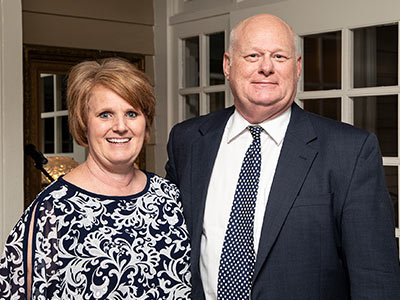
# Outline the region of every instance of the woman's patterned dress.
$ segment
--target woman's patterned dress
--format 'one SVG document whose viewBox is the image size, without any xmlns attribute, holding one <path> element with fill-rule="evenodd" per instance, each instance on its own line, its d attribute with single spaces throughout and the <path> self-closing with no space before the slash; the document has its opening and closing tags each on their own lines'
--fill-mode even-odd
<svg viewBox="0 0 400 300">
<path fill-rule="evenodd" d="M 189 239 L 176 186 L 154 174 L 146 173 L 148 179 L 145 189 L 141 192 L 132 196 L 114 197 L 99 195 L 84 190 L 60 178 L 42 192 L 25 212 L 9 236 L 0 263 L 0 299 L 24 299 L 26 293 L 27 275 L 27 252 L 29 225 L 33 216 L 34 225 L 32 246 L 32 280 L 31 299 L 119 299 L 190 299 Z"/>
</svg>

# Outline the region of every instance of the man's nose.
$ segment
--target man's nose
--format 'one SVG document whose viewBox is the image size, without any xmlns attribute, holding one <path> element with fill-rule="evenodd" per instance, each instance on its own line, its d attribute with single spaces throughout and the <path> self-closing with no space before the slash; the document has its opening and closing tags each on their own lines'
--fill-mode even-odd
<svg viewBox="0 0 400 300">
<path fill-rule="evenodd" d="M 264 74 L 265 75 L 269 75 L 273 73 L 274 71 L 274 67 L 272 59 L 268 56 L 266 55 L 261 59 L 259 68 L 259 72 Z"/>
</svg>

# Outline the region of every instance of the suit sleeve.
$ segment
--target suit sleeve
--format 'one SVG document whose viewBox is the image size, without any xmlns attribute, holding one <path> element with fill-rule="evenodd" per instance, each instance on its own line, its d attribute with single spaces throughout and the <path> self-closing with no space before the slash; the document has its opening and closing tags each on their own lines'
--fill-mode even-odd
<svg viewBox="0 0 400 300">
<path fill-rule="evenodd" d="M 177 185 L 179 188 L 178 181 L 178 180 L 175 163 L 175 155 L 174 150 L 176 146 L 174 143 L 175 143 L 174 139 L 175 133 L 175 126 L 171 131 L 169 137 L 168 143 L 167 146 L 168 160 L 165 167 L 166 173 L 166 178 Z"/>
<path fill-rule="evenodd" d="M 351 292 L 351 299 L 400 299 L 400 269 L 394 229 L 393 207 L 386 186 L 382 163 L 381 155 L 376 137 L 371 134 L 367 138 L 359 153 L 343 209 L 341 225 L 342 231 L 342 242 L 345 262 L 347 266 Z"/>
</svg>

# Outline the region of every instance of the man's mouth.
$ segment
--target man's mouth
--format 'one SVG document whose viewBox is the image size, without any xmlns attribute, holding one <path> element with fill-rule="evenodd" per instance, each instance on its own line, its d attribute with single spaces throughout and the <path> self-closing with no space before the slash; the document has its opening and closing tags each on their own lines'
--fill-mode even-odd
<svg viewBox="0 0 400 300">
<path fill-rule="evenodd" d="M 256 81 L 255 81 L 251 83 L 254 83 L 252 84 L 261 85 L 277 85 L 277 83 L 273 82 Z"/>
</svg>

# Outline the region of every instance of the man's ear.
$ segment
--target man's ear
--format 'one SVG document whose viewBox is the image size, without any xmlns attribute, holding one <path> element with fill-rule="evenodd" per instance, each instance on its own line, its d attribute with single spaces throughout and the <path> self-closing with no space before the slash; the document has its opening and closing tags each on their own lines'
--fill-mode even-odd
<svg viewBox="0 0 400 300">
<path fill-rule="evenodd" d="M 230 70 L 231 64 L 231 58 L 229 52 L 225 52 L 224 54 L 223 61 L 223 68 L 224 74 L 227 80 L 229 81 Z"/>
<path fill-rule="evenodd" d="M 296 63 L 296 67 L 297 79 L 299 79 L 301 75 L 302 65 L 302 58 L 299 54 L 297 57 Z"/>
</svg>

